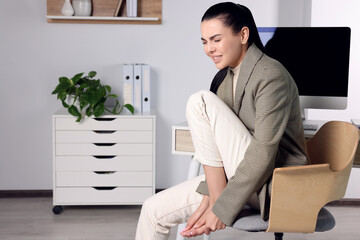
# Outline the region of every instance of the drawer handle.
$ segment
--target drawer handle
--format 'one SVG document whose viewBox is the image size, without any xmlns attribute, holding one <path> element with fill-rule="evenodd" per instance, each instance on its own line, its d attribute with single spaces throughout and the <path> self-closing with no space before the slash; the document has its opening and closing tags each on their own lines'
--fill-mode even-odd
<svg viewBox="0 0 360 240">
<path fill-rule="evenodd" d="M 116 188 L 116 186 L 112 187 L 93 187 L 94 189 L 103 191 L 106 190 L 112 190 Z"/>
<path fill-rule="evenodd" d="M 113 174 L 117 171 L 94 171 L 94 173 L 99 174 Z"/>
<path fill-rule="evenodd" d="M 112 121 L 116 119 L 114 118 L 94 118 L 94 120 L 99 121 Z"/>
<path fill-rule="evenodd" d="M 111 134 L 117 131 L 105 130 L 94 130 L 93 132 L 97 133 L 98 134 Z"/>
<path fill-rule="evenodd" d="M 116 157 L 116 155 L 107 156 L 105 155 L 93 155 L 94 158 L 101 159 L 111 159 Z"/>
<path fill-rule="evenodd" d="M 94 145 L 99 146 L 112 146 L 116 144 L 117 143 L 93 143 Z"/>
</svg>

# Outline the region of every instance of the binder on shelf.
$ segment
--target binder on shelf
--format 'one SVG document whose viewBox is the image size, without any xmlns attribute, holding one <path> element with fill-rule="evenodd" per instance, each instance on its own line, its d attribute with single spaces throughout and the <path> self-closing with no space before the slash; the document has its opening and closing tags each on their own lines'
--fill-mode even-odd
<svg viewBox="0 0 360 240">
<path fill-rule="evenodd" d="M 134 74 L 133 65 L 131 64 L 124 64 L 123 67 L 123 96 L 124 104 L 129 104 L 134 105 L 133 91 L 134 85 Z"/>
<path fill-rule="evenodd" d="M 137 17 L 137 0 L 132 0 L 132 17 Z"/>
<path fill-rule="evenodd" d="M 137 17 L 137 0 L 126 0 L 127 12 L 127 16 L 130 17 Z"/>
<path fill-rule="evenodd" d="M 123 1 L 124 0 L 118 0 L 118 2 L 114 13 L 114 17 L 118 17 L 120 11 Z"/>
<path fill-rule="evenodd" d="M 134 67 L 134 86 L 133 95 L 134 105 L 135 112 L 140 113 L 142 112 L 142 65 L 138 64 L 135 64 Z"/>
<path fill-rule="evenodd" d="M 151 92 L 151 85 L 150 70 L 150 66 L 146 64 L 143 64 L 142 67 L 142 112 L 145 113 L 150 112 L 151 98 L 150 94 Z"/>
<path fill-rule="evenodd" d="M 132 11 L 131 4 L 132 6 L 131 1 L 133 0 L 126 0 L 126 12 L 128 17 L 131 17 L 132 13 Z"/>
</svg>

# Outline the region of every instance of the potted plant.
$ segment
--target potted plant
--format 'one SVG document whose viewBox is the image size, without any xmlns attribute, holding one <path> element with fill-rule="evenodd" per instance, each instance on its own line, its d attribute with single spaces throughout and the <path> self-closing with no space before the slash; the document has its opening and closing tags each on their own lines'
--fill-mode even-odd
<svg viewBox="0 0 360 240">
<path fill-rule="evenodd" d="M 96 117 L 100 116 L 106 111 L 113 114 L 120 114 L 125 106 L 133 115 L 134 111 L 134 107 L 130 104 L 125 104 L 121 106 L 117 99 L 117 95 L 111 93 L 111 87 L 108 85 L 102 85 L 99 79 L 94 79 L 97 73 L 94 71 L 90 71 L 87 76 L 83 76 L 85 73 L 79 73 L 70 79 L 66 77 L 59 77 L 59 83 L 51 94 L 57 94 L 57 98 L 61 101 L 64 107 L 67 108 L 69 113 L 77 118 L 76 122 L 80 122 L 85 115 L 89 117 L 93 115 Z M 112 98 L 116 99 L 116 105 L 111 109 L 109 109 L 104 105 L 108 98 Z"/>
</svg>

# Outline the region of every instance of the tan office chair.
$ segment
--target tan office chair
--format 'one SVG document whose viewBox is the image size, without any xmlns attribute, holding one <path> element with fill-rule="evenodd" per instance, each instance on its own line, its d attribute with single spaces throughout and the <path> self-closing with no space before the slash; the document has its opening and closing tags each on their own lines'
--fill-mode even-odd
<svg viewBox="0 0 360 240">
<path fill-rule="evenodd" d="M 264 222 L 261 218 L 259 214 L 250 209 L 243 211 L 240 215 L 241 217 L 234 223 L 233 228 L 248 231 L 258 231 L 275 232 L 275 240 L 281 240 L 284 232 L 309 233 L 316 231 L 326 231 L 332 229 L 335 225 L 335 221 L 331 214 L 323 206 L 332 201 L 340 199 L 345 195 L 347 185 L 359 139 L 359 130 L 353 125 L 349 123 L 337 121 L 333 121 L 327 123 L 316 133 L 314 137 L 307 142 L 307 151 L 312 165 L 278 168 L 274 169 L 269 221 Z"/>
</svg>

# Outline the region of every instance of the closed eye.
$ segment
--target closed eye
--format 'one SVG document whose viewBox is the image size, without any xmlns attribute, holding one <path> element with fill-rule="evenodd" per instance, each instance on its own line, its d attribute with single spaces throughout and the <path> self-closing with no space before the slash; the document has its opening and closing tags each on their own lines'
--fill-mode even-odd
<svg viewBox="0 0 360 240">
<path fill-rule="evenodd" d="M 203 38 L 201 38 L 202 44 L 206 44 L 208 42 Z"/>
</svg>

